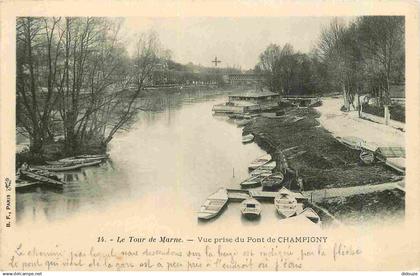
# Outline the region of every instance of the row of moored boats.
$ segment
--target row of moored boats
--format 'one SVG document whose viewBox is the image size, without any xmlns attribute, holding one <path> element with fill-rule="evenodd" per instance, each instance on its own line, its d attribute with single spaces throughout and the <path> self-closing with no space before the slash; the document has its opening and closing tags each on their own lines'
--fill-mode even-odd
<svg viewBox="0 0 420 276">
<path fill-rule="evenodd" d="M 276 166 L 276 162 L 272 160 L 270 155 L 265 155 L 258 158 L 249 164 L 250 177 L 240 184 L 242 190 L 254 189 L 252 191 L 261 191 L 262 197 L 267 197 L 274 198 L 273 204 L 281 218 L 289 218 L 295 216 L 302 216 L 317 224 L 321 223 L 320 216 L 311 208 L 304 208 L 304 201 L 306 200 L 301 193 L 292 191 L 284 187 L 284 175 L 280 172 L 273 172 Z M 200 209 L 197 218 L 206 220 L 211 219 L 219 215 L 227 205 L 229 200 L 229 189 L 221 188 L 208 197 Z M 262 205 L 257 198 L 252 196 L 253 193 L 249 193 L 249 195 L 241 202 L 240 209 L 243 216 L 248 219 L 255 219 L 261 216 L 262 209 Z"/>
<path fill-rule="evenodd" d="M 25 163 L 17 170 L 16 190 L 21 190 L 35 186 L 41 185 L 45 187 L 49 187 L 61 189 L 65 183 L 58 177 L 57 173 L 68 171 L 73 171 L 85 167 L 98 165 L 108 159 L 108 155 L 79 155 L 77 156 L 69 157 L 54 161 L 46 161 L 47 165 L 37 166 L 30 166 Z"/>
</svg>

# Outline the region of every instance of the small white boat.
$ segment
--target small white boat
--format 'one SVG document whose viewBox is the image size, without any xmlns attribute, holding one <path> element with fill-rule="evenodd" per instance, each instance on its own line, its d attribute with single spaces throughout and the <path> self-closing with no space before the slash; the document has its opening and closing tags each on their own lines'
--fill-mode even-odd
<svg viewBox="0 0 420 276">
<path fill-rule="evenodd" d="M 255 188 L 261 186 L 261 182 L 264 177 L 260 176 L 253 176 L 240 183 L 241 188 L 244 189 Z"/>
<path fill-rule="evenodd" d="M 94 161 L 79 163 L 75 163 L 77 164 L 70 163 L 66 164 L 66 163 L 54 165 L 37 166 L 33 168 L 44 170 L 59 172 L 64 171 L 75 170 L 84 167 L 99 165 L 101 162 L 102 164 L 102 160 L 96 160 L 98 161 Z"/>
<path fill-rule="evenodd" d="M 296 214 L 297 205 L 297 201 L 295 197 L 293 196 L 292 192 L 287 189 L 283 187 L 284 188 L 281 188 L 278 194 L 275 198 L 274 200 L 274 204 L 278 213 L 284 217 L 287 218 L 292 216 Z"/>
<path fill-rule="evenodd" d="M 261 205 L 261 203 L 257 201 L 257 200 L 253 198 L 249 198 L 249 199 L 244 200 L 241 204 L 240 208 L 242 215 L 248 219 L 254 219 L 260 216 L 262 210 Z"/>
<path fill-rule="evenodd" d="M 270 161 L 271 161 L 271 155 L 267 154 L 267 155 L 262 156 L 256 159 L 249 164 L 248 169 L 250 170 L 254 170 L 267 163 Z"/>
<path fill-rule="evenodd" d="M 275 169 L 276 165 L 276 161 L 271 161 L 259 167 L 259 169 L 265 170 L 269 170 L 271 171 Z"/>
<path fill-rule="evenodd" d="M 370 151 L 366 151 L 362 150 L 359 156 L 361 160 L 363 163 L 368 165 L 373 163 L 375 158 L 374 155 L 374 153 Z"/>
<path fill-rule="evenodd" d="M 250 176 L 259 176 L 266 177 L 272 174 L 272 171 L 268 170 L 264 170 L 259 168 L 255 170 L 254 169 L 251 173 L 250 171 Z"/>
<path fill-rule="evenodd" d="M 254 136 L 253 134 L 249 134 L 242 137 L 242 143 L 249 143 L 253 141 L 254 137 Z"/>
<path fill-rule="evenodd" d="M 109 155 L 106 154 L 102 155 L 82 155 L 64 158 L 56 161 L 46 161 L 47 164 L 54 165 L 60 165 L 69 164 L 74 165 L 83 163 L 87 163 L 102 160 L 100 161 L 107 159 Z"/>
<path fill-rule="evenodd" d="M 284 179 L 284 175 L 283 174 L 279 172 L 280 173 L 274 173 L 269 176 L 268 176 L 261 181 L 262 186 L 264 191 L 274 191 L 279 189 Z"/>
<path fill-rule="evenodd" d="M 299 215 L 300 216 L 304 216 L 308 219 L 315 224 L 321 224 L 321 220 L 319 216 L 312 208 L 308 207 L 309 208 L 305 208 Z"/>
<path fill-rule="evenodd" d="M 198 218 L 204 220 L 208 220 L 217 216 L 226 205 L 228 201 L 228 194 L 226 189 L 222 188 L 221 188 L 216 192 L 214 193 L 209 196 L 201 207 L 198 213 Z"/>
</svg>

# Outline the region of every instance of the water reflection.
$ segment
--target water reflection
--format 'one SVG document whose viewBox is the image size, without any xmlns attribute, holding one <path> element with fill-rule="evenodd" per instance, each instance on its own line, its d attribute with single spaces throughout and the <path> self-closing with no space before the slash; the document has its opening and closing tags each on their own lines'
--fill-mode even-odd
<svg viewBox="0 0 420 276">
<path fill-rule="evenodd" d="M 67 183 L 61 193 L 42 189 L 27 193 L 17 193 L 17 221 L 52 221 L 81 214 L 86 210 L 101 211 L 126 201 L 131 204 L 127 215 L 141 215 L 142 220 L 162 224 L 180 223 L 173 218 L 179 218 L 197 225 L 197 211 L 205 198 L 219 187 L 239 188 L 239 183 L 248 176 L 247 164 L 258 156 L 265 154 L 255 143 L 245 145 L 241 143 L 242 131 L 227 117 L 213 116 L 211 110 L 213 105 L 224 101 L 226 97 L 220 92 L 185 93 L 172 95 L 165 97 L 153 96 L 138 104 L 151 106 L 154 111 L 140 113 L 138 120 L 129 132 L 121 133 L 111 142 L 110 151 L 112 163 L 108 162 L 100 167 L 91 167 L 72 172 L 65 172 L 59 176 Z M 232 203 L 221 216 L 210 224 L 217 222 L 229 224 L 233 220 L 245 225 L 255 225 L 276 214 L 273 204 L 263 204 L 263 212 L 260 220 L 252 221 L 243 220 L 238 204 Z"/>
</svg>

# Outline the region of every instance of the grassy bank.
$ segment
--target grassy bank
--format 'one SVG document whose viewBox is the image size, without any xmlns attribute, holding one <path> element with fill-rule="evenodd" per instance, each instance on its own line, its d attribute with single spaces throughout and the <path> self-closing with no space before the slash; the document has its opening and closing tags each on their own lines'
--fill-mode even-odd
<svg viewBox="0 0 420 276">
<path fill-rule="evenodd" d="M 404 192 L 396 189 L 392 190 L 389 190 L 360 195 L 356 195 L 348 197 L 341 197 L 329 198 L 317 204 L 324 208 L 334 215 L 339 220 L 347 224 L 361 224 L 367 221 L 372 222 L 380 222 L 385 219 L 396 217 L 402 218 L 404 215 L 405 205 L 404 196 Z"/>
<path fill-rule="evenodd" d="M 303 189 L 308 190 L 361 185 L 380 183 L 392 181 L 401 178 L 392 171 L 379 163 L 367 166 L 362 164 L 359 159 L 359 151 L 348 148 L 340 143 L 327 131 L 321 127 L 316 119 L 320 114 L 312 108 L 293 108 L 289 107 L 284 109 L 286 115 L 275 119 L 261 117 L 249 125 L 244 129 L 244 133 L 253 133 L 257 144 L 262 148 L 277 158 L 280 152 L 285 157 L 290 168 L 303 179 Z"/>
</svg>

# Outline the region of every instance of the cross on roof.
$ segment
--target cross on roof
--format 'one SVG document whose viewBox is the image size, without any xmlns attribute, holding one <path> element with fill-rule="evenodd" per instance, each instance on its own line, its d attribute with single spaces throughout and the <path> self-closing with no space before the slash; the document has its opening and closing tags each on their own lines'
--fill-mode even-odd
<svg viewBox="0 0 420 276">
<path fill-rule="evenodd" d="M 217 64 L 223 62 L 217 59 L 217 55 L 213 61 L 212 61 L 215 65 L 217 68 Z"/>
</svg>

